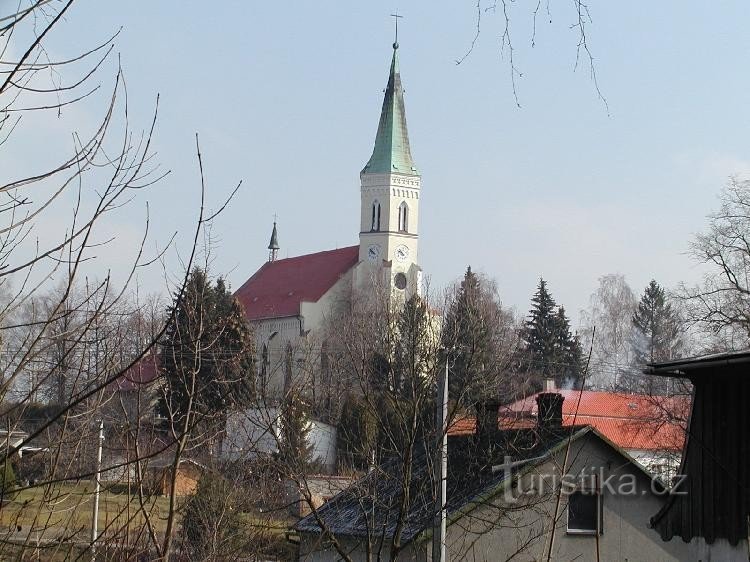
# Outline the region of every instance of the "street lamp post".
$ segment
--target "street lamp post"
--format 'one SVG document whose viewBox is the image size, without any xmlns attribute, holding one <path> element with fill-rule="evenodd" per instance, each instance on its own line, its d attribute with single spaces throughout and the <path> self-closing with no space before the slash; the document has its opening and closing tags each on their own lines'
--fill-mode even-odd
<svg viewBox="0 0 750 562">
<path fill-rule="evenodd" d="M 447 562 L 446 555 L 446 511 L 447 489 L 447 419 L 448 397 L 448 357 L 446 353 L 445 369 L 443 375 L 439 377 L 437 388 L 436 413 L 436 427 L 438 431 L 436 453 L 436 460 L 434 464 L 436 495 L 435 516 L 433 530 L 432 555 L 432 562 Z"/>
<path fill-rule="evenodd" d="M 98 446 L 97 461 L 95 479 L 94 501 L 93 504 L 93 518 L 91 534 L 91 546 L 92 560 L 95 560 L 96 556 L 96 542 L 98 538 L 98 519 L 99 507 L 100 485 L 102 454 L 102 447 L 104 439 L 104 428 L 103 421 L 100 421 L 99 428 Z"/>
</svg>

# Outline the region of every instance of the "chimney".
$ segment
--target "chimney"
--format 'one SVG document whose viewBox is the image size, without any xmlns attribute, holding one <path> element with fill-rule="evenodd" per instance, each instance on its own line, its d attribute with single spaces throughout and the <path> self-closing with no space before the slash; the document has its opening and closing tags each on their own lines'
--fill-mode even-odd
<svg viewBox="0 0 750 562">
<path fill-rule="evenodd" d="M 564 397 L 559 392 L 544 392 L 538 394 L 536 398 L 537 406 L 537 424 L 539 429 L 553 429 L 562 427 L 562 408 Z M 547 386 L 545 381 L 545 391 Z"/>
<path fill-rule="evenodd" d="M 499 431 L 498 424 L 498 415 L 500 402 L 496 400 L 487 400 L 478 403 L 476 406 L 477 415 L 476 428 L 476 439 L 480 450 L 488 453 Z"/>
</svg>

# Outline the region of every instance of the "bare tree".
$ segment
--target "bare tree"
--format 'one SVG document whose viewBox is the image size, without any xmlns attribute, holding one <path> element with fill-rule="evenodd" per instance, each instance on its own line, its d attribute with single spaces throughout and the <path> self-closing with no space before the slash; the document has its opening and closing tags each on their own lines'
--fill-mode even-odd
<svg viewBox="0 0 750 562">
<path fill-rule="evenodd" d="M 719 209 L 709 215 L 707 227 L 703 233 L 697 235 L 691 246 L 691 254 L 698 262 L 706 265 L 708 270 L 700 284 L 690 287 L 683 285 L 677 294 L 683 302 L 687 319 L 712 335 L 709 342 L 709 348 L 737 349 L 747 347 L 750 340 L 750 263 L 750 181 L 731 178 L 719 195 Z"/>
<path fill-rule="evenodd" d="M 4 436 L 4 461 L 33 466 L 27 481 L 12 493 L 23 499 L 13 504 L 0 497 L 0 550 L 2 557 L 42 550 L 44 559 L 63 554 L 72 559 L 88 556 L 95 548 L 116 560 L 147 554 L 149 558 L 169 559 L 180 514 L 176 500 L 165 503 L 147 489 L 149 462 L 176 447 L 155 432 L 151 383 L 139 377 L 171 318 L 140 302 L 134 287 L 139 269 L 160 263 L 164 253 L 147 254 L 150 218 L 145 204 L 142 239 L 134 249 L 132 263 L 121 279 L 111 278 L 104 252 L 117 241 L 103 233 L 114 215 L 166 175 L 156 163 L 153 143 L 158 103 L 148 126 L 141 132 L 134 127 L 122 70 L 114 57 L 114 37 L 67 59 L 55 59 L 52 40 L 69 15 L 73 1 L 27 0 L 0 9 L 0 150 L 4 155 L 22 152 L 30 139 L 50 148 L 49 155 L 37 150 L 29 160 L 35 169 L 8 168 L 0 186 L 0 277 L 0 331 L 3 355 L 0 397 Z M 93 111 L 102 102 L 100 118 L 91 131 L 73 131 L 67 152 L 57 152 L 38 124 L 62 115 L 77 103 Z M 182 261 L 189 272 L 195 259 L 197 243 L 206 225 L 222 211 L 224 204 L 214 213 L 207 212 L 200 149 L 201 197 L 191 248 Z M 102 506 L 98 520 L 99 536 L 91 536 L 93 491 L 102 484 Z M 97 463 L 99 421 L 107 419 L 107 439 L 101 467 Z M 185 278 L 179 276 L 167 289 L 182 298 Z M 98 84 L 111 71 L 109 89 Z M 64 227 L 51 231 L 45 225 L 62 223 Z M 124 399 L 125 386 L 137 399 Z M 168 478 L 177 482 L 179 471 L 173 470 Z M 23 435 L 18 443 L 10 437 Z M 47 158 L 58 159 L 50 166 Z"/>
<path fill-rule="evenodd" d="M 591 295 L 589 309 L 581 312 L 582 328 L 581 332 L 583 349 L 592 349 L 592 356 L 590 366 L 589 382 L 592 387 L 615 388 L 619 375 L 631 371 L 632 357 L 632 319 L 636 306 L 636 297 L 622 274 L 609 274 L 599 278 L 599 288 Z"/>
</svg>

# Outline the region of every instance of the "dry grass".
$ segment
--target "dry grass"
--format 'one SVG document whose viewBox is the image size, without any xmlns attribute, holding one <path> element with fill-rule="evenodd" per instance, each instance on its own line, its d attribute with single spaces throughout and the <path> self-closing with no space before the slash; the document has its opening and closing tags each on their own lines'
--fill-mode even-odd
<svg viewBox="0 0 750 562">
<path fill-rule="evenodd" d="M 25 489 L 18 492 L 13 499 L 0 507 L 0 536 L 10 533 L 26 536 L 30 534 L 35 541 L 38 534 L 41 540 L 56 540 L 60 538 L 71 540 L 87 540 L 91 530 L 94 496 L 92 483 L 46 485 Z M 128 494 L 126 489 L 103 489 L 100 494 L 98 525 L 100 534 L 111 535 L 121 535 L 125 527 L 138 533 L 145 525 L 147 515 L 157 532 L 162 533 L 165 529 L 168 510 L 168 498 L 160 496 L 145 497 L 142 510 L 137 496 Z"/>
</svg>

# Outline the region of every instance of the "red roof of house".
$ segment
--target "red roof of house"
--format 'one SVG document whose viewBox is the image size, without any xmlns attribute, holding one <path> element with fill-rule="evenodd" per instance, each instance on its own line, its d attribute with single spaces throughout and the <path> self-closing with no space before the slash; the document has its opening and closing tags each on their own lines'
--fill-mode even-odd
<svg viewBox="0 0 750 562">
<path fill-rule="evenodd" d="M 591 425 L 611 441 L 623 449 L 658 450 L 681 451 L 685 438 L 685 431 L 677 422 L 664 420 L 661 413 L 667 411 L 675 412 L 684 419 L 689 411 L 691 401 L 685 397 L 663 397 L 607 392 L 567 390 L 558 392 L 564 396 L 563 409 L 563 425 L 568 426 L 573 425 L 575 416 L 575 425 Z M 501 407 L 498 416 L 499 426 L 505 428 L 529 427 L 536 424 L 537 407 L 535 394 Z M 452 435 L 464 435 L 473 433 L 477 425 L 473 417 L 462 417 L 456 419 L 447 430 Z"/>
<path fill-rule="evenodd" d="M 300 315 L 300 302 L 316 302 L 348 271 L 359 261 L 359 245 L 335 250 L 327 251 L 274 261 L 266 263 L 236 291 L 235 296 L 244 307 L 247 318 L 252 321 L 268 318 Z"/>
<path fill-rule="evenodd" d="M 143 356 L 140 360 L 127 370 L 119 377 L 113 381 L 114 390 L 125 391 L 137 390 L 141 386 L 146 385 L 154 381 L 159 375 L 159 359 L 156 354 L 149 352 Z"/>
</svg>

